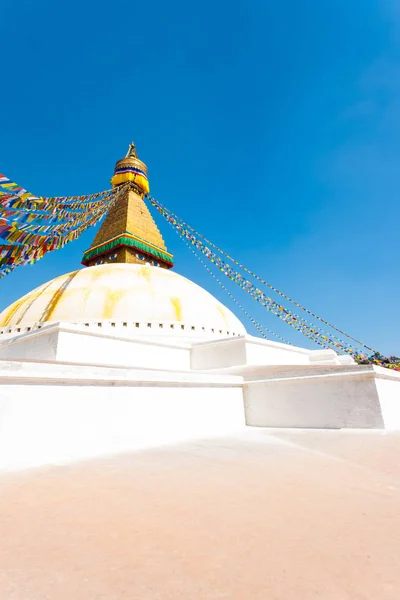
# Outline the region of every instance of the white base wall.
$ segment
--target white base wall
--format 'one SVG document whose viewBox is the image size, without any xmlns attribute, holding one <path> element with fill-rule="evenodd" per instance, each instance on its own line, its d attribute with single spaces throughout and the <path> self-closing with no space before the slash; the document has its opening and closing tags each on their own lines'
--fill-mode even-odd
<svg viewBox="0 0 400 600">
<path fill-rule="evenodd" d="M 382 415 L 386 430 L 387 429 L 395 429 L 400 430 L 400 379 L 390 379 L 380 377 L 376 379 L 376 385 L 379 396 Z"/>
<path fill-rule="evenodd" d="M 244 385 L 246 423 L 251 426 L 301 428 L 375 428 L 396 429 L 400 428 L 400 374 L 378 367 L 342 366 L 344 367 L 327 367 L 322 369 L 310 368 L 306 370 L 292 369 L 279 370 L 254 379 L 250 378 Z"/>
<path fill-rule="evenodd" d="M 206 378 L 191 380 L 189 376 L 167 377 L 161 373 L 137 373 L 136 379 L 125 372 L 108 373 L 109 379 L 90 380 L 93 370 L 88 367 L 77 367 L 77 378 L 51 372 L 60 365 L 50 365 L 46 372 L 43 365 L 31 364 L 31 368 L 40 367 L 36 377 L 26 371 L 23 364 L 13 363 L 9 369 L 14 371 L 12 386 L 0 381 L 0 470 L 10 470 L 87 459 L 92 457 L 188 440 L 232 433 L 245 427 L 242 388 L 235 381 L 239 378 Z M 151 383 L 152 375 L 156 379 Z"/>
<path fill-rule="evenodd" d="M 191 351 L 191 368 L 195 370 L 227 368 L 244 365 L 280 365 L 284 364 L 305 365 L 310 363 L 310 358 L 315 352 L 299 348 L 246 335 L 231 339 L 211 340 L 194 344 Z M 330 360 L 338 355 L 329 351 L 317 351 L 318 355 L 322 355 L 324 361 L 326 354 Z"/>
<path fill-rule="evenodd" d="M 67 362 L 86 364 L 125 366 L 137 368 L 145 368 L 175 370 L 190 370 L 190 345 L 185 341 L 177 342 L 155 340 L 151 337 L 129 337 L 121 331 L 117 332 L 109 327 L 106 334 L 97 330 L 90 330 L 81 325 L 56 323 L 48 325 L 34 331 L 21 333 L 0 344 L 0 358 L 21 360 L 26 359 Z"/>
</svg>

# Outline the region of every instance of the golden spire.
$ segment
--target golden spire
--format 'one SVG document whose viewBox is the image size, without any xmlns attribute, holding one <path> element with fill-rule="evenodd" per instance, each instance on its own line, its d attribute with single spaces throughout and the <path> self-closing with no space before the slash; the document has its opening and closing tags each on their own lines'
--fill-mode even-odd
<svg viewBox="0 0 400 600">
<path fill-rule="evenodd" d="M 82 264 L 89 266 L 106 263 L 133 263 L 142 264 L 149 263 L 154 266 L 169 268 L 173 267 L 173 257 L 167 250 L 163 239 L 144 201 L 144 197 L 149 191 L 149 184 L 147 176 L 147 166 L 138 158 L 135 143 L 130 143 L 126 157 L 117 162 L 111 182 L 114 187 L 130 182 L 116 203 L 106 216 L 90 248 L 84 252 Z"/>
</svg>

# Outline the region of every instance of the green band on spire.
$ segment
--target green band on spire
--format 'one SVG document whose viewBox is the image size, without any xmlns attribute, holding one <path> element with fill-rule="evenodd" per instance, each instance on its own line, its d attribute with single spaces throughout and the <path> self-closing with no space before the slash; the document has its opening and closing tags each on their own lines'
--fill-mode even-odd
<svg viewBox="0 0 400 600">
<path fill-rule="evenodd" d="M 121 235 L 91 250 L 90 249 L 85 252 L 83 256 L 82 263 L 84 264 L 92 259 L 92 258 L 97 257 L 115 248 L 122 246 L 126 246 L 140 250 L 154 258 L 161 260 L 169 265 L 173 266 L 172 255 L 157 249 L 137 239 L 133 236 Z"/>
</svg>

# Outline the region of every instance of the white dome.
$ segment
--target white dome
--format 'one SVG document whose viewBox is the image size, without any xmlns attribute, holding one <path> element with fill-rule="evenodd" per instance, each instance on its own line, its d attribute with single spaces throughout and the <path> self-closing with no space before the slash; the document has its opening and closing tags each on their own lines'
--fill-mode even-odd
<svg viewBox="0 0 400 600">
<path fill-rule="evenodd" d="M 63 275 L 37 288 L 12 304 L 0 314 L 0 328 L 18 330 L 37 327 L 41 324 L 60 321 L 75 323 L 93 324 L 114 323 L 119 326 L 140 327 L 143 332 L 146 328 L 148 333 L 167 333 L 165 329 L 175 329 L 174 334 L 194 336 L 205 334 L 209 337 L 215 335 L 231 336 L 245 334 L 245 329 L 235 315 L 204 289 L 187 279 L 172 271 L 147 265 L 127 264 L 118 263 L 94 266 Z"/>
</svg>

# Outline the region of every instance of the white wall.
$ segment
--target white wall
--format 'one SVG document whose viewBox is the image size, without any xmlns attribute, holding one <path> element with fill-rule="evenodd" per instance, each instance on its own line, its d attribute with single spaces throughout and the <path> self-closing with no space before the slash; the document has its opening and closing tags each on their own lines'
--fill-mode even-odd
<svg viewBox="0 0 400 600">
<path fill-rule="evenodd" d="M 215 342 L 211 342 L 196 344 L 191 348 L 191 368 L 195 370 L 210 369 L 214 369 L 227 367 L 246 364 L 246 356 L 245 341 L 243 337 L 235 339 L 223 340 Z"/>
<path fill-rule="evenodd" d="M 245 365 L 307 365 L 313 352 L 308 350 L 246 335 L 235 339 L 231 339 L 203 342 L 193 345 L 191 352 L 191 368 L 197 370 L 220 369 Z M 332 356 L 336 357 L 335 353 L 320 351 L 316 354 L 324 359 L 332 360 Z"/>
<path fill-rule="evenodd" d="M 242 366 L 271 365 L 303 365 L 324 363 L 329 364 L 337 364 L 337 355 L 332 351 L 311 351 L 249 336 L 228 338 L 198 343 L 194 343 L 189 337 L 178 339 L 175 335 L 162 337 L 144 335 L 142 330 L 134 328 L 113 327 L 113 323 L 102 323 L 102 328 L 62 323 L 53 323 L 29 332 L 22 332 L 13 338 L 0 342 L 0 358 L 55 360 L 69 362 L 129 366 L 147 368 L 209 370 L 234 368 Z"/>
<path fill-rule="evenodd" d="M 184 370 L 190 370 L 190 348 L 158 343 L 151 340 L 141 339 L 127 339 L 91 333 L 80 333 L 61 331 L 58 343 L 57 356 L 57 361 L 73 361 L 79 363 L 86 363 L 90 362 L 95 364 L 127 366 L 132 366 L 136 368 L 142 368 Z"/>
<path fill-rule="evenodd" d="M 302 376 L 281 378 L 263 381 L 247 382 L 244 387 L 246 421 L 248 425 L 273 427 L 334 428 L 384 428 L 384 422 L 374 377 L 372 373 L 347 374 L 343 372 L 336 375 Z M 395 382 L 398 387 L 400 392 L 400 381 Z M 346 367 L 337 367 L 343 371 Z"/>
<path fill-rule="evenodd" d="M 0 358 L 11 359 L 33 359 L 38 358 L 46 360 L 56 360 L 57 356 L 58 330 L 54 329 L 33 332 L 21 334 L 14 338 L 0 344 Z"/>
<path fill-rule="evenodd" d="M 0 345 L 0 358 L 19 359 L 54 360 L 68 362 L 105 365 L 132 366 L 138 368 L 185 370 L 190 369 L 190 347 L 185 341 L 181 344 L 156 341 L 150 338 L 131 338 L 116 332 L 110 327 L 107 332 L 89 331 L 82 326 L 52 324 L 31 332 L 22 334 Z"/>
<path fill-rule="evenodd" d="M 244 427 L 244 417 L 242 389 L 228 384 L 224 387 L 205 387 L 181 386 L 177 383 L 153 386 L 108 384 L 95 386 L 74 384 L 8 385 L 3 383 L 0 387 L 0 470 L 10 470 L 71 461 L 164 444 L 178 443 L 183 440 L 231 433 Z"/>
<path fill-rule="evenodd" d="M 380 399 L 380 403 L 384 422 L 386 429 L 400 429 L 400 379 L 389 379 L 379 376 L 381 371 L 379 368 L 376 384 Z"/>
</svg>

